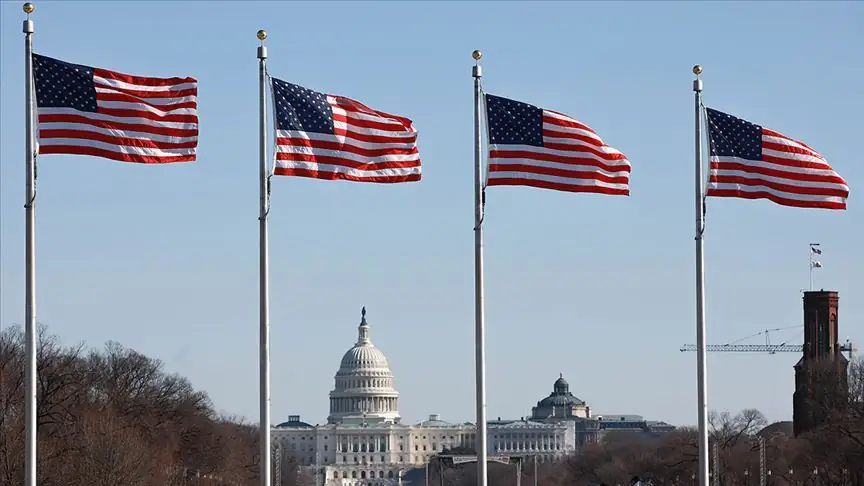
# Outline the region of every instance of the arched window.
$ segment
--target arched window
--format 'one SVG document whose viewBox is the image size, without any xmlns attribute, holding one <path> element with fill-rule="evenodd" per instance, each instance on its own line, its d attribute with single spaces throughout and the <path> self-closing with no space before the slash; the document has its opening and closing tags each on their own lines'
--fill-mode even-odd
<svg viewBox="0 0 864 486">
<path fill-rule="evenodd" d="M 392 470 L 388 471 L 388 478 L 394 478 L 394 475 Z"/>
<path fill-rule="evenodd" d="M 360 478 L 362 479 L 366 479 L 366 473 L 365 471 L 361 471 L 360 474 Z"/>
</svg>

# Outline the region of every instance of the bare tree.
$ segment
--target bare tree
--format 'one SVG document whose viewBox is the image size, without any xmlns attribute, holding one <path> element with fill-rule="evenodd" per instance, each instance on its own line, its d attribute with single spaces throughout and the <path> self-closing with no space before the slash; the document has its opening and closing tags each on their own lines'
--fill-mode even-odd
<svg viewBox="0 0 864 486">
<path fill-rule="evenodd" d="M 41 326 L 38 335 L 37 366 L 37 408 L 40 486 L 71 486 L 99 484 L 118 486 L 193 484 L 255 484 L 258 476 L 256 428 L 239 421 L 217 416 L 206 393 L 195 390 L 186 378 L 164 372 L 162 363 L 115 343 L 108 343 L 103 350 L 84 353 L 82 345 L 64 347 Z M 23 379 L 24 357 L 23 334 L 20 329 L 10 327 L 0 332 L 0 464 L 0 484 L 18 484 L 23 482 Z"/>
<path fill-rule="evenodd" d="M 115 486 L 253 486 L 259 481 L 258 428 L 242 419 L 216 414 L 206 393 L 195 389 L 186 378 L 167 372 L 161 362 L 110 341 L 104 348 L 85 352 L 82 345 L 63 346 L 42 327 L 38 334 L 37 379 L 40 486 L 89 486 L 100 483 Z M 812 375 L 821 394 L 813 406 L 824 415 L 825 424 L 796 439 L 782 434 L 769 437 L 766 446 L 767 467 L 772 471 L 772 485 L 800 483 L 804 479 L 815 485 L 844 486 L 864 484 L 864 384 L 864 362 L 850 363 L 847 388 L 818 384 L 836 375 L 814 366 Z M 571 486 L 627 483 L 635 475 L 654 484 L 690 484 L 697 471 L 698 453 L 696 432 L 690 427 L 667 433 L 608 434 L 605 439 L 556 462 L 539 464 L 537 480 L 544 486 Z M 9 328 L 0 331 L 0 485 L 23 483 L 23 387 L 24 349 L 21 329 Z M 736 485 L 757 477 L 759 461 L 757 436 L 768 423 L 758 410 L 746 409 L 737 414 L 710 412 L 711 442 L 721 448 L 723 484 Z M 477 482 L 475 464 L 455 465 L 445 460 L 432 469 L 433 484 L 449 486 L 474 486 Z M 288 457 L 282 459 L 282 486 L 312 486 L 314 473 Z M 516 467 L 492 462 L 489 466 L 489 483 L 498 486 L 516 486 Z M 529 463 L 523 470 L 523 484 L 529 484 L 534 470 Z"/>
<path fill-rule="evenodd" d="M 718 412 L 714 410 L 709 411 L 708 417 L 709 427 L 709 433 L 712 441 L 717 443 L 722 448 L 726 449 L 734 447 L 743 441 L 747 441 L 768 425 L 767 420 L 761 412 L 755 409 L 746 409 L 734 416 L 728 412 Z"/>
<path fill-rule="evenodd" d="M 16 484 L 24 482 L 23 471 L 20 466 L 24 458 L 23 446 L 24 442 L 23 397 L 24 370 L 23 343 L 23 334 L 19 328 L 9 327 L 0 331 L 0 484 Z"/>
</svg>

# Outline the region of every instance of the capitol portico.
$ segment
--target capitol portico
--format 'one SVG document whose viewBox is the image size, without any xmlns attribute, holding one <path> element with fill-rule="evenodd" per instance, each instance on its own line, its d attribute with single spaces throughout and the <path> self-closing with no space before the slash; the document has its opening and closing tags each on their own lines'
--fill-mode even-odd
<svg viewBox="0 0 864 486">
<path fill-rule="evenodd" d="M 364 306 L 362 311 L 356 342 L 344 355 L 334 379 L 334 387 L 330 394 L 330 409 L 326 425 L 310 425 L 295 415 L 273 428 L 271 436 L 278 455 L 276 463 L 282 463 L 281 458 L 290 457 L 316 478 L 316 485 L 333 486 L 389 486 L 399 484 L 402 476 L 410 470 L 425 466 L 434 455 L 456 448 L 475 449 L 475 425 L 470 423 L 448 423 L 434 413 L 429 419 L 413 425 L 402 424 L 398 409 L 399 397 L 387 357 L 373 344 Z M 515 420 L 493 420 L 488 423 L 487 452 L 492 456 L 512 456 L 535 457 L 540 461 L 551 461 L 571 453 L 584 444 L 596 441 L 606 422 L 601 418 L 592 418 L 587 404 L 570 394 L 568 383 L 561 377 L 554 383 L 552 394 L 539 402 L 532 412 L 532 417 Z M 626 425 L 623 417 L 614 423 L 620 427 Z"/>
</svg>

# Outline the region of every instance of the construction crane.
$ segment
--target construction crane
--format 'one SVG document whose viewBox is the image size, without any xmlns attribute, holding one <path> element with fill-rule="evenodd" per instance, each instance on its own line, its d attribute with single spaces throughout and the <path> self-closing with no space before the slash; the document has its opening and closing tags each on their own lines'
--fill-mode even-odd
<svg viewBox="0 0 864 486">
<path fill-rule="evenodd" d="M 789 344 L 785 342 L 773 345 L 770 341 L 770 332 L 775 331 L 781 331 L 796 328 L 800 328 L 800 326 L 792 326 L 785 328 L 780 328 L 768 329 L 728 344 L 710 344 L 706 346 L 708 352 L 734 352 L 738 353 L 749 352 L 753 352 L 773 354 L 780 352 L 803 352 L 803 345 L 799 344 Z M 839 350 L 848 354 L 849 361 L 852 361 L 857 350 L 855 346 L 849 339 L 844 343 L 839 345 Z M 766 344 L 739 344 L 740 342 L 764 334 L 765 336 Z M 697 351 L 697 345 L 687 344 L 680 348 L 680 352 Z"/>
</svg>

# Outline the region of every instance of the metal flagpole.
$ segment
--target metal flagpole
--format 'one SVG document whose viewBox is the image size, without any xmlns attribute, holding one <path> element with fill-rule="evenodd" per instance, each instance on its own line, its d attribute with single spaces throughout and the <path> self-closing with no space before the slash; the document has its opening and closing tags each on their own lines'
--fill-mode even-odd
<svg viewBox="0 0 864 486">
<path fill-rule="evenodd" d="M 475 118 L 474 122 L 475 176 L 475 224 L 474 228 L 475 238 L 475 364 L 476 386 L 476 415 L 477 427 L 475 444 L 477 459 L 477 486 L 487 486 L 487 430 L 486 407 L 485 372 L 485 330 L 483 270 L 483 235 L 482 228 L 485 198 L 485 191 L 482 184 L 481 105 L 481 84 L 482 70 L 479 64 L 482 54 L 478 49 L 471 54 L 476 63 L 472 70 L 474 81 Z"/>
<path fill-rule="evenodd" d="M 522 471 L 522 467 L 524 459 L 524 456 L 517 458 L 516 467 L 516 486 L 521 486 Z"/>
<path fill-rule="evenodd" d="M 37 365 L 35 301 L 35 207 L 36 185 L 34 114 L 34 87 L 32 59 L 32 38 L 34 31 L 34 23 L 29 16 L 35 9 L 34 3 L 25 3 L 22 10 L 28 15 L 23 24 L 23 32 L 25 36 L 25 154 L 26 161 L 25 230 L 25 337 L 26 344 L 25 385 L 25 486 L 37 486 L 37 424 L 36 415 Z"/>
<path fill-rule="evenodd" d="M 533 465 L 534 471 L 533 469 L 534 481 L 534 486 L 538 486 L 538 458 L 536 454 L 534 456 L 534 461 Z"/>
<path fill-rule="evenodd" d="M 717 441 L 715 441 L 712 447 L 713 463 L 713 484 L 717 485 L 721 485 L 720 476 L 719 453 L 719 449 Z"/>
<path fill-rule="evenodd" d="M 696 286 L 697 348 L 698 352 L 697 361 L 699 460 L 699 486 L 709 486 L 709 466 L 707 404 L 707 377 L 706 364 L 707 358 L 705 308 L 704 269 L 704 242 L 703 235 L 705 227 L 704 212 L 704 186 L 702 157 L 701 104 L 702 82 L 699 78 L 702 72 L 702 66 L 696 65 L 692 70 L 696 78 L 693 82 L 693 90 L 695 94 L 695 183 L 696 241 Z"/>
<path fill-rule="evenodd" d="M 439 475 L 439 482 L 440 486 L 444 486 L 444 476 L 443 463 L 443 459 L 440 457 L 438 457 Z"/>
<path fill-rule="evenodd" d="M 759 437 L 758 441 L 759 445 L 760 463 L 760 486 L 766 486 L 767 479 L 766 460 L 766 453 L 765 449 L 766 443 L 764 437 Z"/>
<path fill-rule="evenodd" d="M 267 220 L 269 209 L 269 169 L 267 155 L 266 86 L 267 82 L 266 69 L 267 49 L 264 43 L 267 37 L 266 31 L 258 30 L 257 37 L 262 44 L 256 49 L 259 62 L 259 177 L 260 193 L 259 224 L 260 292 L 259 364 L 260 464 L 260 486 L 271 486 L 270 409 L 269 302 L 269 265 Z"/>
</svg>

